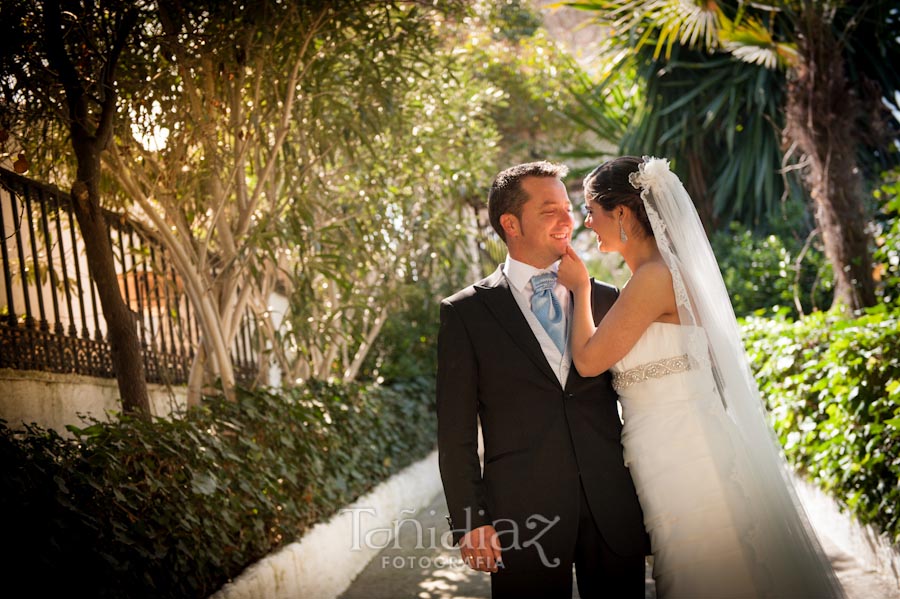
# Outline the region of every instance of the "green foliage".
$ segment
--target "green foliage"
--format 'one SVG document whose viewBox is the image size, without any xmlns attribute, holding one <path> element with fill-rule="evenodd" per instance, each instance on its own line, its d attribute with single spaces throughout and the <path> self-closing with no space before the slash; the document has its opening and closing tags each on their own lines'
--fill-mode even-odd
<svg viewBox="0 0 900 599">
<path fill-rule="evenodd" d="M 794 145 L 781 143 L 786 120 L 785 108 L 790 94 L 810 95 L 808 90 L 791 88 L 789 71 L 798 66 L 798 42 L 808 35 L 803 27 L 820 3 L 742 2 L 727 0 L 704 2 L 681 2 L 677 0 L 574 0 L 565 4 L 588 11 L 609 31 L 597 86 L 585 99 L 599 107 L 594 115 L 602 130 L 615 131 L 623 108 L 632 111 L 620 144 L 620 153 L 663 155 L 673 160 L 673 169 L 684 179 L 708 228 L 736 219 L 752 227 L 765 226 L 778 217 L 779 197 L 801 202 L 803 195 L 795 168 L 783 168 L 799 159 Z M 894 91 L 900 88 L 898 70 L 885 66 L 898 63 L 900 39 L 890 33 L 896 28 L 897 12 L 895 0 L 829 3 L 825 26 L 840 41 L 851 91 L 861 100 L 865 110 L 844 116 L 857 121 L 856 150 L 865 179 L 875 179 L 879 170 L 898 161 L 893 147 L 897 124 L 883 103 L 897 107 Z M 624 99 L 622 109 L 609 104 L 612 97 Z M 626 93 L 610 94 L 608 88 L 623 87 Z"/>
<path fill-rule="evenodd" d="M 396 315 L 387 321 L 361 372 L 361 379 L 382 380 L 386 383 L 413 377 L 432 377 L 437 370 L 437 332 L 439 328 L 439 318 L 438 299 L 421 285 L 411 284 L 406 286 L 398 297 L 399 304 Z M 446 295 L 453 292 L 448 288 Z"/>
<path fill-rule="evenodd" d="M 373 385 L 332 385 L 314 381 L 292 390 L 240 391 L 235 403 L 216 396 L 181 419 L 144 422 L 126 417 L 113 424 L 95 422 L 83 429 L 72 428 L 73 440 L 33 425 L 16 433 L 0 421 L 0 458 L 5 465 L 0 476 L 0 507 L 11 517 L 6 538 L 16 540 L 16 555 L 5 565 L 27 584 L 29 594 L 66 593 L 75 579 L 83 593 L 93 597 L 207 597 L 249 565 L 280 546 L 296 540 L 311 525 L 325 519 L 382 480 L 432 450 L 436 434 L 432 382 L 424 379 L 387 386 Z"/>
<path fill-rule="evenodd" d="M 719 231 L 711 236 L 710 241 L 714 251 L 735 311 L 738 316 L 747 316 L 757 311 L 776 306 L 786 309 L 796 317 L 800 315 L 796 303 L 800 302 L 803 314 L 828 308 L 831 304 L 833 292 L 833 274 L 821 248 L 818 243 L 811 243 L 804 253 L 804 243 L 786 236 L 769 235 L 760 236 L 736 223 L 732 223 L 727 231 Z"/>
<path fill-rule="evenodd" d="M 638 71 L 640 80 L 646 81 L 645 99 L 620 144 L 623 153 L 641 155 L 661 155 L 673 158 L 673 168 L 688 185 L 701 213 L 723 223 L 736 218 L 750 226 L 765 224 L 777 214 L 785 180 L 778 172 L 781 165 L 779 112 L 782 90 L 774 74 L 760 67 L 746 65 L 718 55 L 711 56 L 681 48 L 669 60 L 644 58 Z"/>
<path fill-rule="evenodd" d="M 782 153 L 780 149 L 784 82 L 779 73 L 737 61 L 726 52 L 691 48 L 691 44 L 677 41 L 664 17 L 674 19 L 678 9 L 655 12 L 632 1 L 598 1 L 577 3 L 577 7 L 594 12 L 598 21 L 613 32 L 604 43 L 602 77 L 593 88 L 587 87 L 581 97 L 584 105 L 596 105 L 593 116 L 586 113 L 583 119 L 598 122 L 598 131 L 614 134 L 618 128 L 622 135 L 615 137 L 621 154 L 663 156 L 672 159 L 672 168 L 685 183 L 697 206 L 702 219 L 709 228 L 736 220 L 754 228 L 767 225 L 776 215 L 787 182 L 790 199 L 797 200 L 803 196 L 793 175 L 780 175 Z M 655 42 L 668 40 L 671 45 L 663 55 Z"/>
<path fill-rule="evenodd" d="M 879 284 L 877 290 L 883 302 L 897 306 L 900 305 L 900 169 L 896 169 L 883 176 L 882 185 L 874 194 L 876 200 L 882 202 L 881 218 L 877 223 L 877 232 L 875 236 L 876 248 L 873 256 L 875 265 L 876 280 Z"/>
<path fill-rule="evenodd" d="M 289 277 L 290 312 L 279 333 L 279 343 L 288 349 L 281 368 L 293 378 L 311 376 L 298 367 L 323 362 L 312 377 L 342 376 L 355 362 L 360 348 L 366 352 L 379 319 L 386 317 L 385 326 L 402 317 L 409 296 L 419 293 L 411 287 L 421 287 L 421 293 L 431 297 L 462 285 L 461 261 L 454 259 L 465 252 L 465 245 L 472 233 L 465 224 L 470 199 L 483 195 L 482 186 L 493 177 L 499 138 L 489 112 L 495 90 L 484 86 L 454 60 L 446 56 L 444 65 L 423 65 L 415 88 L 395 97 L 395 116 L 354 155 L 341 155 L 323 165 L 292 204 L 288 215 L 265 220 L 264 227 L 277 231 L 265 248 L 276 262 L 287 238 L 293 241 L 290 262 L 281 261 Z M 338 347 L 326 364 L 315 355 L 327 356 Z"/>
<path fill-rule="evenodd" d="M 512 165 L 542 159 L 563 161 L 571 166 L 573 160 L 579 157 L 578 149 L 596 142 L 596 137 L 587 139 L 591 132 L 592 120 L 567 116 L 582 111 L 576 90 L 592 84 L 572 56 L 556 43 L 543 26 L 541 16 L 525 0 L 505 0 L 501 2 L 479 0 L 472 3 L 470 12 L 455 28 L 448 28 L 446 43 L 451 46 L 454 57 L 473 80 L 473 84 L 490 95 L 486 100 L 487 113 L 498 135 L 497 150 L 493 157 L 492 170 L 466 199 L 478 211 L 476 248 L 480 258 L 476 277 L 493 271 L 506 254 L 506 247 L 490 228 L 485 209 L 489 183 L 497 172 Z M 471 260 L 474 252 L 468 252 L 465 260 Z M 474 273 L 467 272 L 470 283 Z"/>
<path fill-rule="evenodd" d="M 523 0 L 511 0 L 503 2 L 478 2 L 455 43 L 457 55 L 466 62 L 483 85 L 489 85 L 496 92 L 490 113 L 502 137 L 499 167 L 505 168 L 514 164 L 541 159 L 556 159 L 577 145 L 586 127 L 567 118 L 564 113 L 571 111 L 577 100 L 571 91 L 572 82 L 585 79 L 580 68 L 572 57 L 556 44 L 541 25 L 541 17 Z"/>
<path fill-rule="evenodd" d="M 494 27 L 492 32 L 494 39 L 504 39 L 515 41 L 533 36 L 542 27 L 542 21 L 539 15 L 531 8 L 523 4 L 522 0 L 507 0 L 503 2 L 491 2 L 489 8 L 490 21 L 495 23 L 499 26 Z"/>
<path fill-rule="evenodd" d="M 457 1 L 430 6 L 416 3 L 352 0 L 283 2 L 272 0 L 255 2 L 251 11 L 236 3 L 199 1 L 138 3 L 138 27 L 124 46 L 115 84 L 118 109 L 111 122 L 116 135 L 104 155 L 105 202 L 113 200 L 165 247 L 167 258 L 183 281 L 206 346 L 208 382 L 220 375 L 233 334 L 232 317 L 249 309 L 257 319 L 255 341 L 280 368 L 286 384 L 313 378 L 353 379 L 386 318 L 402 307 L 397 300 L 411 280 L 435 291 L 458 273 L 443 266 L 466 240 L 466 209 L 494 173 L 499 134 L 491 114 L 497 89 L 485 86 L 470 62 L 447 40 L 467 29 L 460 19 L 469 12 Z M 0 126 L 29 148 L 36 178 L 47 180 L 57 169 L 61 182 L 75 178 L 60 157 L 68 132 L 60 115 L 58 74 L 48 69 L 39 19 L 47 3 L 1 1 L 11 5 L 16 46 L 13 59 L 0 58 L 0 90 L 11 102 L 0 106 Z M 115 2 L 99 6 L 89 3 L 66 12 L 67 42 L 86 65 L 103 65 L 84 52 L 109 43 L 107 22 L 136 3 Z M 277 313 L 269 304 L 272 291 L 288 297 L 286 309 Z M 216 311 L 203 308 L 213 296 Z M 40 153 L 38 142 L 52 142 Z"/>
<path fill-rule="evenodd" d="M 746 346 L 763 396 L 767 401 L 775 429 L 789 461 L 799 470 L 835 497 L 862 522 L 875 524 L 896 543 L 900 537 L 900 408 L 900 312 L 881 306 L 858 318 L 848 320 L 822 311 L 795 322 L 779 317 L 771 319 L 753 318 L 746 321 L 743 328 Z"/>
</svg>

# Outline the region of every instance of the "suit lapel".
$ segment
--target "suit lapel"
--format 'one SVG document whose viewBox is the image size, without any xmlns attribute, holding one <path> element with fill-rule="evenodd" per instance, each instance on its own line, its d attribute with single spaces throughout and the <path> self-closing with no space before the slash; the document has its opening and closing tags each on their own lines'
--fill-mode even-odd
<svg viewBox="0 0 900 599">
<path fill-rule="evenodd" d="M 498 321 L 541 371 L 555 382 L 559 382 L 552 370 L 529 324 L 512 294 L 501 268 L 498 268 L 491 276 L 475 286 L 478 295 L 487 306 Z"/>
<path fill-rule="evenodd" d="M 570 386 L 579 375 L 570 354 L 569 365 L 569 371 L 565 383 L 563 387 L 564 391 L 568 391 Z M 569 290 L 569 297 L 570 317 L 572 317 L 574 313 L 574 294 Z M 571 330 L 572 324 L 570 321 L 569 326 L 569 333 L 567 336 L 567 343 L 571 344 Z M 592 312 L 593 310 L 593 302 L 592 304 Z"/>
<path fill-rule="evenodd" d="M 602 317 L 598 317 L 601 312 L 597 294 L 595 293 L 596 289 L 593 278 L 591 278 L 591 303 L 592 319 L 595 326 L 598 326 Z M 581 378 L 577 371 L 577 370 L 572 362 L 569 373 L 564 389 L 568 392 L 570 384 L 574 382 L 576 378 L 580 380 Z M 570 306 L 574 306 L 574 298 L 572 293 L 570 290 L 569 295 Z"/>
</svg>

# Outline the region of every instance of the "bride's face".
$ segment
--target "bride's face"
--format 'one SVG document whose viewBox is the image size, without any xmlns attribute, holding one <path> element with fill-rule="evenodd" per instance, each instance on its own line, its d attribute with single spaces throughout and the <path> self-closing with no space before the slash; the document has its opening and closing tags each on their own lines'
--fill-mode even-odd
<svg viewBox="0 0 900 599">
<path fill-rule="evenodd" d="M 592 230 L 597 236 L 598 249 L 602 252 L 608 252 L 619 251 L 621 245 L 619 231 L 619 212 L 623 209 L 617 208 L 611 211 L 606 211 L 597 203 L 591 201 L 586 204 L 586 211 L 585 226 Z"/>
</svg>

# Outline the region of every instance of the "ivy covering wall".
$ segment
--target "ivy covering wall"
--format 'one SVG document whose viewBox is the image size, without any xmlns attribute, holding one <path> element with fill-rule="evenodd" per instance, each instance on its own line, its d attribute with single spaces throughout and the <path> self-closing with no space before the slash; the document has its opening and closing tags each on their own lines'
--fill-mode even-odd
<svg viewBox="0 0 900 599">
<path fill-rule="evenodd" d="M 784 318 L 751 318 L 744 323 L 745 342 L 763 396 L 767 402 L 776 432 L 784 448 L 787 459 L 803 474 L 829 493 L 861 522 L 875 524 L 895 542 L 900 541 L 900 378 L 900 312 L 892 311 L 885 305 L 855 319 L 847 319 L 820 312 L 794 322 Z"/>
<path fill-rule="evenodd" d="M 326 519 L 389 476 L 431 452 L 436 438 L 432 380 L 421 379 L 387 386 L 371 384 L 328 384 L 315 382 L 287 391 L 241 391 L 236 403 L 215 396 L 180 419 L 149 422 L 126 418 L 114 424 L 98 423 L 74 431 L 74 439 L 35 426 L 16 432 L 0 422 L 0 511 L 7 519 L 4 536 L 8 551 L 6 590 L 18 583 L 29 597 L 64 592 L 76 587 L 87 597 L 206 597 L 251 564 L 282 545 L 295 541 L 313 524 Z"/>
</svg>

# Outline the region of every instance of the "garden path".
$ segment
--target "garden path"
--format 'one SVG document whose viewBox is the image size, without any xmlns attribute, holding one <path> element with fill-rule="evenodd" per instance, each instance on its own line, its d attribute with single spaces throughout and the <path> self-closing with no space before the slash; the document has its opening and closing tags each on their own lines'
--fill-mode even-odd
<svg viewBox="0 0 900 599">
<path fill-rule="evenodd" d="M 367 565 L 340 599 L 488 599 L 490 595 L 490 576 L 461 566 L 457 549 L 443 548 L 440 536 L 448 530 L 443 516 L 447 511 L 443 493 L 438 493 L 429 506 L 419 513 L 403 516 L 419 523 L 420 527 L 405 521 L 399 528 L 400 534 Z M 844 552 L 827 537 L 824 531 L 817 531 L 825 549 L 845 590 L 848 599 L 900 599 L 900 591 L 875 572 L 867 570 L 851 555 Z M 646 599 L 656 599 L 655 589 L 648 564 L 647 573 Z M 574 586 L 574 597 L 579 597 Z"/>
</svg>

